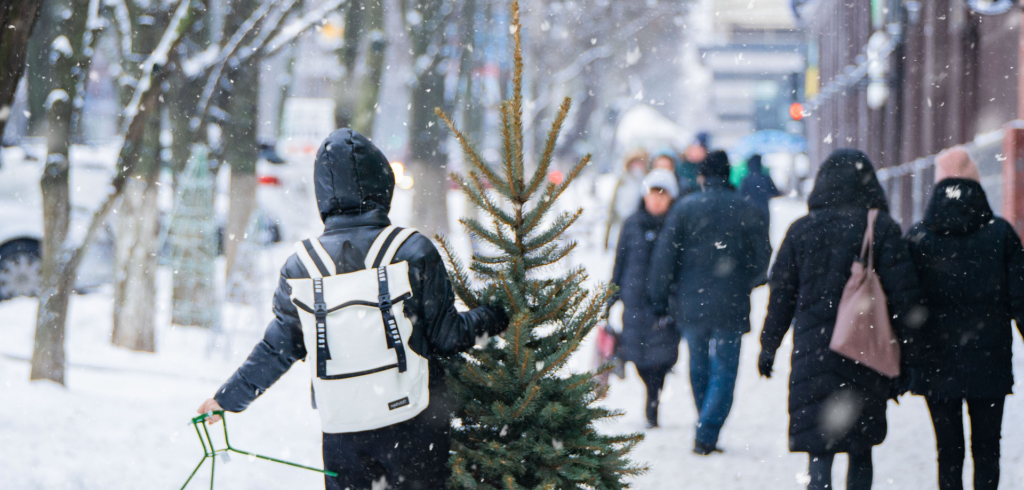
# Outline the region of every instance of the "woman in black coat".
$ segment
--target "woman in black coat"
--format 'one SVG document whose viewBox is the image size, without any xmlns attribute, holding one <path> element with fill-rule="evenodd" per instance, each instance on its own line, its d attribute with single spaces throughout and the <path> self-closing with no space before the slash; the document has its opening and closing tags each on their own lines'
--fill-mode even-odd
<svg viewBox="0 0 1024 490">
<path fill-rule="evenodd" d="M 870 208 L 881 210 L 875 225 L 874 263 L 887 297 L 897 336 L 904 340 L 908 333 L 899 320 L 907 318 L 919 297 L 917 282 L 899 226 L 889 215 L 886 199 L 869 160 L 861 151 L 841 148 L 832 153 L 820 168 L 808 202 L 809 214 L 790 226 L 769 278 L 770 300 L 761 339 L 762 349 L 758 367 L 762 375 L 770 377 L 776 352 L 792 322 L 794 331 L 789 403 L 789 444 L 791 452 L 809 452 L 810 490 L 831 488 L 831 469 L 835 453 L 848 453 L 850 461 L 846 488 L 854 490 L 870 489 L 873 472 L 871 458 L 872 447 L 881 443 L 886 435 L 886 404 L 895 384 L 889 378 L 832 352 L 829 348 L 841 295 L 854 261 L 859 255 Z"/>
<path fill-rule="evenodd" d="M 1024 331 L 1024 250 L 1016 233 L 1007 221 L 994 216 L 978 178 L 977 170 L 966 151 L 956 147 L 938 156 L 937 163 L 937 182 L 923 220 L 912 228 L 907 235 L 912 260 L 916 266 L 928 315 L 922 335 L 923 365 L 912 386 L 914 392 L 926 397 L 936 433 L 940 490 L 962 490 L 965 449 L 962 406 L 966 400 L 970 415 L 975 490 L 997 489 L 999 479 L 1000 435 L 1005 396 L 1011 392 L 1013 382 L 1011 358 L 1012 334 L 1011 319 Z"/>
<path fill-rule="evenodd" d="M 626 360 L 634 363 L 647 391 L 646 412 L 648 428 L 657 428 L 659 398 L 667 373 L 677 361 L 680 336 L 675 327 L 664 320 L 655 313 L 647 294 L 649 264 L 651 253 L 663 225 L 665 216 L 678 192 L 675 176 L 666 170 L 655 169 L 644 179 L 645 195 L 639 210 L 624 222 L 618 243 L 612 282 L 619 287 L 618 298 L 624 302 L 623 327 L 618 352 Z"/>
</svg>

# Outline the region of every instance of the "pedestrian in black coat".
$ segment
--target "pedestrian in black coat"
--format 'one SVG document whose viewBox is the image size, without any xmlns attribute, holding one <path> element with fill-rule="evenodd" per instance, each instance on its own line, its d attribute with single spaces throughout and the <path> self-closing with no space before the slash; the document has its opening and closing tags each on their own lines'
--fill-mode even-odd
<svg viewBox="0 0 1024 490">
<path fill-rule="evenodd" d="M 715 150 L 707 156 L 701 167 L 702 191 L 689 195 L 673 205 L 653 252 L 650 268 L 649 293 L 657 315 L 668 312 L 686 338 L 689 351 L 691 384 L 699 415 L 693 452 L 702 455 L 718 452 L 717 441 L 732 405 L 742 335 L 750 331 L 750 290 L 764 283 L 771 252 L 767 223 L 763 214 L 753 205 L 743 200 L 728 180 L 730 169 L 727 154 Z"/>
<path fill-rule="evenodd" d="M 618 352 L 626 360 L 634 363 L 647 391 L 645 412 L 649 429 L 658 427 L 658 412 L 659 398 L 667 374 L 677 361 L 680 335 L 673 325 L 655 312 L 648 296 L 648 275 L 651 253 L 663 225 L 665 216 L 679 191 L 674 173 L 663 169 L 654 169 L 643 181 L 645 191 L 644 200 L 637 212 L 627 219 L 623 226 L 618 243 L 611 283 L 619 287 L 616 300 L 621 299 L 624 305 L 622 332 Z"/>
<path fill-rule="evenodd" d="M 740 192 L 747 201 L 755 205 L 764 212 L 766 217 L 770 217 L 769 201 L 773 198 L 777 197 L 781 195 L 770 175 L 764 174 L 761 155 L 755 154 L 749 158 L 747 163 L 748 173 L 741 183 L 740 188 Z"/>
<path fill-rule="evenodd" d="M 888 214 L 886 198 L 867 156 L 858 150 L 840 149 L 832 153 L 820 168 L 808 202 L 809 214 L 791 225 L 779 251 L 770 276 L 770 300 L 761 339 L 759 372 L 770 378 L 776 352 L 792 323 L 794 331 L 789 401 L 789 445 L 791 452 L 809 452 L 811 481 L 807 489 L 831 488 L 831 467 L 835 453 L 850 453 L 847 489 L 854 490 L 870 489 L 872 476 L 871 449 L 886 437 L 886 403 L 892 392 L 893 382 L 887 377 L 832 352 L 829 348 L 840 299 L 854 260 L 859 256 L 870 208 L 880 209 L 874 232 L 874 262 L 885 292 L 897 337 L 908 338 L 908 328 L 901 323 L 911 313 L 919 298 L 916 276 L 898 225 Z"/>
<path fill-rule="evenodd" d="M 366 489 L 383 478 L 395 489 L 437 489 L 446 486 L 450 443 L 451 409 L 447 404 L 442 358 L 472 348 L 478 335 L 501 333 L 509 321 L 502 307 L 483 306 L 463 313 L 456 310 L 454 293 L 443 262 L 431 240 L 415 233 L 399 247 L 392 263 L 408 261 L 412 296 L 403 301 L 406 317 L 413 320 L 409 346 L 416 354 L 428 359 L 430 401 L 428 407 L 414 418 L 375 430 L 323 434 L 323 457 L 326 468 L 339 474 L 335 477 L 325 477 L 326 489 Z M 378 233 L 390 224 L 388 216 L 395 180 L 387 159 L 365 136 L 347 128 L 332 132 L 319 148 L 313 173 L 317 206 L 325 227 L 319 241 L 341 274 L 360 269 Z M 273 299 L 274 318 L 247 359 L 213 396 L 199 407 L 199 414 L 221 409 L 240 413 L 269 388 L 296 362 L 307 357 L 298 310 L 291 300 L 288 279 L 311 277 L 300 259 L 293 253 L 282 267 L 279 285 Z M 211 417 L 211 424 L 220 418 Z"/>
<path fill-rule="evenodd" d="M 939 486 L 941 490 L 961 490 L 965 453 L 963 406 L 965 401 L 970 411 L 975 490 L 997 489 L 999 479 L 1000 435 L 1005 396 L 1012 392 L 1012 319 L 1024 335 L 1024 250 L 1017 234 L 1007 221 L 994 216 L 978 178 L 977 169 L 964 148 L 954 148 L 938 155 L 935 187 L 923 220 L 907 233 L 911 256 L 918 273 L 928 315 L 921 340 L 923 366 L 912 387 L 914 392 L 926 397 L 934 425 L 938 452 Z"/>
</svg>

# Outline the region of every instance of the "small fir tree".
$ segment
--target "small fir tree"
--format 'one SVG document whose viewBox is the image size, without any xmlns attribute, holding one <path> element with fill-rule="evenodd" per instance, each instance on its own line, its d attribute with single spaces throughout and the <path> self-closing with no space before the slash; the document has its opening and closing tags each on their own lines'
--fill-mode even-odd
<svg viewBox="0 0 1024 490">
<path fill-rule="evenodd" d="M 629 489 L 628 479 L 645 470 L 628 460 L 627 453 L 642 439 L 642 433 L 617 436 L 599 433 L 594 424 L 621 414 L 596 406 L 594 372 L 569 373 L 565 364 L 599 320 L 609 295 L 608 287 L 585 288 L 586 270 L 580 266 L 553 278 L 548 267 L 569 256 L 577 244 L 562 237 L 583 211 L 556 214 L 549 224 L 545 224 L 558 198 L 589 163 L 589 154 L 576 164 L 560 184 L 546 182 L 557 138 L 571 104 L 567 97 L 561 104 L 533 176 L 526 175 L 523 152 L 522 77 L 523 68 L 518 1 L 512 1 L 514 66 L 512 98 L 501 104 L 503 146 L 501 165 L 492 170 L 444 112 L 436 110 L 458 140 L 472 169 L 465 175 L 452 175 L 469 199 L 481 209 L 485 220 L 462 219 L 467 232 L 501 252 L 493 256 L 475 253 L 467 270 L 446 239 L 439 237 L 450 267 L 455 291 L 468 307 L 501 302 L 512 319 L 503 339 L 491 339 L 484 348 L 472 351 L 453 364 L 453 391 L 460 401 L 456 411 L 450 489 Z M 496 192 L 485 191 L 488 182 Z M 546 267 L 548 276 L 537 274 Z"/>
</svg>

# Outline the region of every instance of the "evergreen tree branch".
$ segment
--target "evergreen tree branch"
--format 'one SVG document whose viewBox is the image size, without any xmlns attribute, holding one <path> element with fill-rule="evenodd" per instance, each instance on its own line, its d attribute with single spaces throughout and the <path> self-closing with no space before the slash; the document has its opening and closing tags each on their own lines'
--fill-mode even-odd
<svg viewBox="0 0 1024 490">
<path fill-rule="evenodd" d="M 555 145 L 571 106 L 571 98 L 565 97 L 560 107 L 548 135 L 544 151 L 538 165 L 538 167 L 525 192 L 527 199 L 535 193 L 546 176 L 553 160 Z"/>
<path fill-rule="evenodd" d="M 458 296 L 468 308 L 473 308 L 478 307 L 481 303 L 478 296 L 473 289 L 468 275 L 463 265 L 453 251 L 453 247 L 447 237 L 442 235 L 434 236 L 441 245 L 443 251 L 451 273 L 453 288 Z"/>
<path fill-rule="evenodd" d="M 459 143 L 464 153 L 469 159 L 474 168 L 488 179 L 492 185 L 504 194 L 508 194 L 509 189 L 506 182 L 502 180 L 478 154 L 469 142 L 464 133 L 457 129 L 454 123 L 446 113 L 440 108 L 435 108 L 435 112 L 447 126 Z"/>
</svg>

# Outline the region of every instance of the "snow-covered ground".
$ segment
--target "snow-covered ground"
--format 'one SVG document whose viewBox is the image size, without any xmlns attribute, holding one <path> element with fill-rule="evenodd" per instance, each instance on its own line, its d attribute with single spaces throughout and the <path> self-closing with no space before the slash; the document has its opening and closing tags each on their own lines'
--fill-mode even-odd
<svg viewBox="0 0 1024 490">
<path fill-rule="evenodd" d="M 46 382 L 28 383 L 36 301 L 22 298 L 0 304 L 0 445 L 0 488 L 25 489 L 179 488 L 202 455 L 195 432 L 188 423 L 200 401 L 210 396 L 246 355 L 261 334 L 267 316 L 243 307 L 226 306 L 225 326 L 236 332 L 230 345 L 211 346 L 206 333 L 187 328 L 159 327 L 158 355 L 130 352 L 109 346 L 111 294 L 102 292 L 73 297 L 67 339 L 69 365 L 66 389 Z M 758 345 L 756 333 L 745 338 L 734 408 L 720 441 L 727 453 L 703 458 L 691 454 L 695 412 L 687 378 L 686 348 L 682 349 L 680 361 L 668 379 L 662 405 L 662 428 L 650 431 L 633 456 L 649 465 L 651 470 L 633 484 L 637 489 L 799 489 L 806 464 L 805 456 L 786 452 L 788 356 L 784 345 L 773 380 L 758 379 L 755 369 Z M 242 414 L 229 415 L 232 444 L 239 448 L 314 466 L 321 466 L 318 420 L 310 407 L 308 371 L 300 364 Z M 934 442 L 924 400 L 909 396 L 889 410 L 889 438 L 876 452 L 875 487 L 913 490 L 936 488 Z M 236 456 L 229 465 L 217 464 L 217 488 L 273 489 L 284 488 L 322 488 L 322 478 L 313 472 Z M 1018 397 L 1008 398 L 1003 433 L 1003 488 L 1024 488 L 1024 427 L 1015 422 L 1024 416 L 1024 402 Z M 643 386 L 631 366 L 625 380 L 614 380 L 605 404 L 627 411 L 623 418 L 600 428 L 614 433 L 643 430 Z M 772 233 L 776 248 L 789 223 L 804 211 L 801 202 L 776 199 Z M 587 265 L 594 279 L 607 279 L 611 266 L 609 253 L 586 247 L 574 259 Z M 753 305 L 755 333 L 764 315 L 766 290 L 755 291 Z M 291 252 L 288 244 L 273 248 L 266 262 L 279 264 Z M 1024 377 L 1024 353 L 1015 339 L 1017 378 Z M 589 367 L 591 351 L 588 345 L 574 361 L 575 366 Z M 198 489 L 209 484 L 208 465 L 190 486 Z M 166 297 L 156 306 L 161 325 L 168 323 Z M 836 467 L 837 487 L 842 488 L 843 458 Z M 159 278 L 164 287 L 169 279 L 166 272 Z M 266 293 L 275 276 L 270 270 Z M 592 237 L 601 233 L 596 228 L 586 234 Z"/>
</svg>

